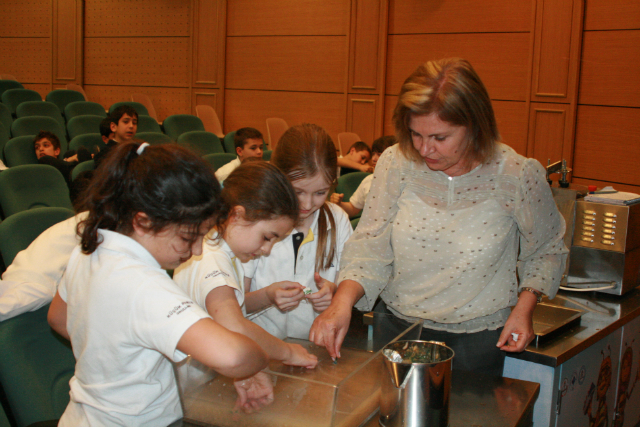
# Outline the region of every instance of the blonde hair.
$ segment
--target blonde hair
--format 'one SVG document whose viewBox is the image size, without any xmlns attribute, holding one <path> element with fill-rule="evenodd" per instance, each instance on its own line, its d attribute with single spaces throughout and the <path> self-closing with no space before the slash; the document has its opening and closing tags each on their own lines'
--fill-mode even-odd
<svg viewBox="0 0 640 427">
<path fill-rule="evenodd" d="M 312 177 L 319 173 L 323 176 L 326 182 L 334 186 L 337 179 L 337 157 L 335 145 L 330 137 L 322 127 L 312 124 L 303 124 L 288 129 L 280 138 L 270 160 L 272 164 L 280 168 L 287 176 L 291 182 Z M 318 240 L 315 264 L 316 271 L 328 269 L 331 265 L 336 253 L 336 222 L 326 201 L 320 209 L 318 220 Z M 330 244 L 328 244 L 328 222 L 331 226 L 330 233 Z"/>
<path fill-rule="evenodd" d="M 440 120 L 455 125 L 467 127 L 467 137 L 469 142 L 465 156 L 470 161 L 484 162 L 490 159 L 500 138 L 490 98 L 482 81 L 468 61 L 460 58 L 448 58 L 434 61 L 429 61 L 421 65 L 407 78 L 402 86 L 393 116 L 393 121 L 399 143 L 399 148 L 406 158 L 415 161 L 423 160 L 413 145 L 409 123 L 413 116 L 436 113 Z"/>
</svg>

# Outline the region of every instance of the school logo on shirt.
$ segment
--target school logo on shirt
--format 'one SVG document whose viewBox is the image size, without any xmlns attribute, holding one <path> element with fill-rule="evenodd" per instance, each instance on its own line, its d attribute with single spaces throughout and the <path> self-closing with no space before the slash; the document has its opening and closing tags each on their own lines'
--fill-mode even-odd
<svg viewBox="0 0 640 427">
<path fill-rule="evenodd" d="M 231 276 L 227 273 L 223 271 L 219 270 L 215 270 L 215 271 L 209 273 L 205 276 L 205 280 L 209 278 L 214 278 L 220 276 L 229 277 Z"/>
<path fill-rule="evenodd" d="M 172 317 L 174 314 L 178 315 L 191 307 L 195 303 L 192 301 L 183 301 L 168 312 L 167 317 L 168 318 Z"/>
</svg>

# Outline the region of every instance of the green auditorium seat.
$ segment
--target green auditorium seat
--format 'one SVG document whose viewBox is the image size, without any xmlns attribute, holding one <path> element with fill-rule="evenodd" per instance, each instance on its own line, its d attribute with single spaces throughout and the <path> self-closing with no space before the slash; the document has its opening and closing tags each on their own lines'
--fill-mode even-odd
<svg viewBox="0 0 640 427">
<path fill-rule="evenodd" d="M 103 106 L 97 103 L 88 101 L 76 101 L 70 103 L 66 105 L 64 112 L 65 117 L 67 122 L 73 118 L 78 116 L 87 115 L 92 115 L 99 116 L 103 118 L 107 117 L 107 114 Z"/>
<path fill-rule="evenodd" d="M 104 118 L 100 116 L 94 115 L 83 115 L 81 116 L 77 116 L 71 119 L 67 123 L 67 129 L 70 139 L 72 139 L 80 135 L 87 134 L 100 134 L 100 124 Z"/>
<path fill-rule="evenodd" d="M 57 89 L 50 92 L 46 95 L 46 101 L 51 102 L 58 106 L 59 110 L 62 112 L 64 112 L 67 105 L 73 102 L 82 101 L 86 101 L 83 94 L 79 92 L 74 90 L 64 89 Z"/>
<path fill-rule="evenodd" d="M 273 151 L 274 150 L 264 150 L 263 153 L 263 160 L 268 161 L 270 161 Z"/>
<path fill-rule="evenodd" d="M 6 105 L 13 116 L 15 116 L 17 107 L 20 103 L 30 101 L 42 101 L 42 98 L 39 93 L 33 90 L 27 89 L 9 89 L 3 92 L 1 97 L 2 103 Z"/>
<path fill-rule="evenodd" d="M 11 89 L 22 89 L 24 88 L 22 84 L 14 80 L 5 79 L 1 79 L 3 80 L 0 80 L 0 98 L 4 91 Z"/>
<path fill-rule="evenodd" d="M 29 135 L 12 138 L 7 142 L 3 150 L 6 166 L 11 167 L 30 164 L 37 164 L 38 160 L 35 152 L 34 143 L 34 135 Z"/>
<path fill-rule="evenodd" d="M 32 116 L 44 116 L 53 118 L 57 121 L 64 127 L 65 125 L 65 121 L 60 111 L 56 105 L 50 102 L 44 101 L 28 101 L 20 104 L 16 110 L 16 115 L 18 118 Z"/>
<path fill-rule="evenodd" d="M 95 169 L 95 165 L 94 160 L 89 160 L 84 162 L 80 163 L 72 170 L 71 175 L 71 181 L 75 180 L 78 175 L 83 172 L 87 171 L 91 171 Z"/>
<path fill-rule="evenodd" d="M 41 207 L 61 207 L 73 210 L 68 188 L 62 173 L 51 165 L 32 164 L 12 167 L 0 173 L 0 204 L 6 218 L 18 212 Z"/>
<path fill-rule="evenodd" d="M 138 102 L 130 101 L 125 101 L 121 102 L 117 102 L 110 106 L 109 110 L 109 114 L 110 114 L 117 108 L 123 105 L 127 105 L 133 108 L 138 114 L 138 116 L 149 116 L 149 113 L 146 107 L 142 104 Z"/>
<path fill-rule="evenodd" d="M 172 138 L 165 134 L 156 132 L 139 132 L 135 134 L 135 138 L 148 143 L 151 145 L 156 145 L 161 144 L 172 143 L 176 142 Z"/>
<path fill-rule="evenodd" d="M 73 375 L 75 367 L 75 359 L 69 342 L 52 331 L 47 322 L 49 304 L 35 311 L 25 313 L 0 323 L 0 380 L 18 427 L 27 426 L 35 422 L 59 419 L 69 402 L 69 381 Z"/>
<path fill-rule="evenodd" d="M 92 133 L 88 134 L 79 135 L 72 139 L 69 144 L 69 150 L 73 150 L 77 151 L 80 147 L 84 147 L 91 153 L 97 152 L 96 147 L 100 150 L 104 149 L 106 145 L 105 145 L 100 134 Z"/>
<path fill-rule="evenodd" d="M 0 427 L 11 427 L 11 425 L 3 408 L 0 405 Z"/>
<path fill-rule="evenodd" d="M 214 153 L 203 156 L 203 158 L 209 162 L 213 166 L 216 171 L 221 167 L 230 162 L 234 160 L 238 156 L 230 153 Z"/>
<path fill-rule="evenodd" d="M 137 123 L 137 132 L 149 132 L 162 133 L 161 127 L 155 119 L 149 116 L 145 115 L 139 115 Z"/>
<path fill-rule="evenodd" d="M 7 106 L 3 105 L 5 104 L 0 103 L 0 121 L 7 131 L 10 132 L 12 123 L 13 122 L 13 118 L 10 111 Z"/>
<path fill-rule="evenodd" d="M 17 213 L 9 217 L 0 223 L 0 252 L 4 261 L 7 266 L 11 264 L 16 255 L 30 245 L 32 241 L 48 228 L 75 215 L 73 211 L 69 209 L 60 207 L 43 207 L 43 208 L 28 210 Z"/>
<path fill-rule="evenodd" d="M 354 218 L 350 221 L 353 229 L 354 230 L 356 229 L 359 222 L 361 218 L 361 217 L 357 216 L 359 217 Z"/>
<path fill-rule="evenodd" d="M 179 145 L 185 146 L 193 150 L 200 155 L 203 155 L 217 153 L 225 153 L 219 138 L 213 133 L 205 131 L 189 131 L 191 132 L 186 132 L 180 135 L 177 141 Z"/>
<path fill-rule="evenodd" d="M 363 172 L 353 172 L 338 178 L 336 187 L 335 192 L 340 194 L 344 194 L 343 199 L 344 202 L 348 202 L 353 194 L 357 189 L 363 179 L 367 177 L 371 173 Z M 360 214 L 357 214 L 354 219 L 360 217 Z M 355 230 L 355 224 L 354 227 Z"/>
<path fill-rule="evenodd" d="M 204 131 L 205 129 L 201 119 L 194 115 L 182 114 L 176 114 L 168 117 L 164 120 L 163 125 L 165 133 L 170 136 L 173 140 L 177 141 L 178 137 L 185 132 L 194 131 Z"/>
<path fill-rule="evenodd" d="M 42 116 L 28 116 L 15 119 L 12 125 L 11 132 L 12 136 L 14 137 L 30 135 L 36 135 L 41 131 L 48 131 L 54 133 L 59 139 L 61 143 L 61 151 L 64 152 L 67 146 L 67 141 L 65 127 L 56 120 L 50 117 Z"/>
<path fill-rule="evenodd" d="M 237 131 L 233 131 L 226 134 L 225 135 L 223 140 L 223 144 L 224 148 L 227 153 L 237 154 L 235 150 L 234 139 L 236 132 Z"/>
<path fill-rule="evenodd" d="M 6 130 L 6 129 L 2 123 L 0 123 L 0 158 L 1 158 L 3 162 L 5 162 L 4 153 L 4 148 L 6 144 L 10 138 L 10 132 Z"/>
</svg>

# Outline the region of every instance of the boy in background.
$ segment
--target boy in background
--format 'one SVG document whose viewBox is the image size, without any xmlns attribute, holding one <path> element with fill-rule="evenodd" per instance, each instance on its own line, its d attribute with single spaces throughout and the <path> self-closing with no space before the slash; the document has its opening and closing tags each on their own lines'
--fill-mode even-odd
<svg viewBox="0 0 640 427">
<path fill-rule="evenodd" d="M 68 151 L 65 155 L 64 161 L 58 158 L 61 150 L 60 142 L 58 138 L 54 133 L 46 131 L 40 131 L 36 136 L 34 140 L 34 149 L 39 164 L 47 164 L 53 166 L 61 172 L 68 186 L 70 183 L 71 170 L 81 161 L 89 160 L 91 157 L 89 153 L 85 148 L 78 150 L 78 154 L 72 151 Z"/>
<path fill-rule="evenodd" d="M 138 114 L 135 109 L 128 105 L 122 105 L 114 110 L 107 119 L 110 121 L 109 124 L 110 129 L 114 136 L 106 142 L 106 147 L 93 156 L 96 170 L 108 152 L 119 143 L 128 142 L 134 138 L 137 131 Z M 102 129 L 103 121 L 100 126 L 101 128 L 100 132 L 104 142 L 105 136 Z"/>
<path fill-rule="evenodd" d="M 363 179 L 355 192 L 347 202 L 342 201 L 344 194 L 334 193 L 331 196 L 331 202 L 337 204 L 345 210 L 350 217 L 355 217 L 362 211 L 373 180 L 373 173 Z M 385 149 L 393 145 L 397 142 L 394 136 L 384 136 L 375 140 L 372 145 L 372 163 L 374 169 L 378 160 Z"/>
<path fill-rule="evenodd" d="M 262 161 L 263 152 L 262 147 L 264 142 L 261 132 L 254 128 L 246 127 L 237 130 L 234 139 L 234 147 L 238 157 L 232 161 L 221 167 L 214 173 L 219 182 L 222 183 L 244 160 L 251 158 L 256 158 Z"/>
<path fill-rule="evenodd" d="M 362 141 L 358 141 L 351 146 L 348 152 L 344 157 L 342 156 L 338 157 L 339 177 L 348 173 L 360 171 L 365 172 L 372 172 L 373 168 L 368 163 L 371 156 L 371 149 Z"/>
</svg>

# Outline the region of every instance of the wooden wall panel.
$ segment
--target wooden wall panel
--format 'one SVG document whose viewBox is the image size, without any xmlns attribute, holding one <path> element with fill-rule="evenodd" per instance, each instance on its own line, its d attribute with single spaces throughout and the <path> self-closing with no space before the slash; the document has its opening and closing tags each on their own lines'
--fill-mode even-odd
<svg viewBox="0 0 640 427">
<path fill-rule="evenodd" d="M 229 0 L 227 6 L 227 36 L 268 35 L 346 35 L 349 23 L 350 0 Z"/>
<path fill-rule="evenodd" d="M 275 36 L 273 37 L 233 37 L 227 39 L 226 78 L 225 87 L 235 89 L 254 89 L 277 90 L 331 92 L 343 92 L 345 87 L 347 42 L 344 36 L 320 36 L 286 37 Z"/>
<path fill-rule="evenodd" d="M 208 105 L 214 108 L 224 129 L 223 117 L 224 119 L 224 104 L 222 94 L 222 90 L 218 89 L 205 89 L 199 88 L 193 90 L 192 97 L 192 114 L 195 114 L 195 107 L 198 105 Z"/>
<path fill-rule="evenodd" d="M 619 108 L 596 106 L 578 106 L 574 156 L 573 163 L 573 176 L 578 178 L 598 180 L 633 185 L 640 185 L 640 170 L 638 166 L 638 153 L 640 153 L 640 109 Z"/>
<path fill-rule="evenodd" d="M 158 120 L 163 121 L 167 116 L 175 114 L 190 114 L 191 110 L 189 89 L 185 88 L 142 87 L 138 86 L 101 86 L 85 85 L 84 89 L 91 101 L 99 103 L 107 109 L 115 102 L 126 101 L 131 101 L 131 93 L 138 92 L 147 94 L 152 101 L 158 115 Z"/>
<path fill-rule="evenodd" d="M 381 111 L 380 100 L 379 96 L 373 95 L 367 95 L 358 94 L 349 96 L 348 101 L 347 122 L 346 131 L 355 133 L 365 142 L 371 147 L 373 140 L 379 136 L 378 129 L 380 125 Z"/>
<path fill-rule="evenodd" d="M 37 92 L 42 96 L 43 100 L 45 99 L 46 95 L 47 94 L 52 90 L 51 85 L 47 83 L 23 83 L 24 88 L 33 90 Z"/>
<path fill-rule="evenodd" d="M 0 58 L 2 58 L 1 66 L 2 72 L 13 75 L 22 83 L 32 83 L 49 84 L 51 77 L 51 42 L 50 38 L 0 38 Z"/>
<path fill-rule="evenodd" d="M 148 86 L 170 86 L 187 87 L 189 83 L 189 40 L 185 38 L 164 37 L 158 38 L 137 37 L 133 38 L 85 38 L 85 84 Z"/>
<path fill-rule="evenodd" d="M 568 160 L 568 166 L 571 167 L 571 151 L 565 152 L 564 148 L 565 142 L 569 144 L 567 132 L 570 128 L 568 123 L 572 117 L 570 107 L 565 104 L 531 103 L 531 111 L 528 142 L 531 148 L 527 154 L 528 157 L 532 157 L 538 160 L 542 165 L 547 165 L 549 160 L 553 162 L 564 159 Z"/>
<path fill-rule="evenodd" d="M 584 31 L 583 50 L 579 91 L 579 103 L 584 104 L 617 106 L 640 107 L 640 30 L 633 31 Z"/>
<path fill-rule="evenodd" d="M 53 19 L 53 80 L 57 83 L 69 83 L 73 82 L 82 83 L 82 56 L 83 2 L 79 0 L 54 0 Z"/>
<path fill-rule="evenodd" d="M 584 30 L 600 30 L 623 29 L 640 29 L 640 3 L 636 0 L 625 0 L 612 2 L 611 0 L 588 0 L 586 5 L 584 25 Z"/>
<path fill-rule="evenodd" d="M 529 120 L 527 106 L 526 102 L 504 101 L 497 101 L 492 101 L 497 124 L 503 143 L 511 147 L 520 154 L 526 156 L 527 154 L 527 133 Z"/>
<path fill-rule="evenodd" d="M 526 156 L 527 152 L 527 139 L 528 111 L 526 102 L 504 101 L 499 101 L 493 100 L 492 103 L 499 131 L 503 142 L 513 148 L 520 154 Z M 398 96 L 385 96 L 383 134 L 388 135 L 395 134 L 392 119 L 393 111 L 396 105 Z"/>
<path fill-rule="evenodd" d="M 385 65 L 379 60 L 380 54 L 380 34 L 384 27 L 381 16 L 387 16 L 381 9 L 381 0 L 354 0 L 352 15 L 350 50 L 350 68 L 349 83 L 350 91 L 365 90 L 376 90 L 379 85 L 379 76 L 381 72 L 381 67 Z"/>
<path fill-rule="evenodd" d="M 391 0 L 389 14 L 389 34 L 443 33 L 504 32 L 526 32 L 531 31 L 531 21 L 532 8 L 531 1 L 515 0 L 484 0 L 480 2 L 475 0 L 437 1 L 413 0 Z"/>
<path fill-rule="evenodd" d="M 386 94 L 397 94 L 403 82 L 420 64 L 430 60 L 457 56 L 469 60 L 482 79 L 492 99 L 523 101 L 527 99 L 529 68 L 530 37 L 528 33 L 502 33 L 498 34 L 438 34 L 416 35 L 390 35 L 388 40 Z"/>
<path fill-rule="evenodd" d="M 44 37 L 49 38 L 51 35 L 51 16 L 52 0 L 2 0 L 1 4 L 0 19 L 0 37 L 8 37 L 12 38 L 27 37 Z M 5 60 L 6 56 L 2 56 L 4 64 Z"/>
<path fill-rule="evenodd" d="M 534 55 L 532 97 L 541 102 L 552 102 L 556 100 L 567 103 L 575 98 L 575 92 L 577 73 L 582 15 L 582 11 L 578 6 L 574 0 L 538 0 L 535 39 L 535 51 Z"/>
<path fill-rule="evenodd" d="M 193 84 L 201 86 L 221 87 L 224 81 L 225 34 L 226 30 L 225 24 L 226 4 L 225 0 L 195 0 L 193 54 Z"/>
<path fill-rule="evenodd" d="M 191 2 L 182 0 L 85 0 L 85 37 L 143 37 L 176 36 L 188 37 L 190 33 Z"/>
<path fill-rule="evenodd" d="M 266 119 L 270 117 L 279 117 L 283 119 L 291 126 L 307 122 L 317 124 L 323 127 L 335 141 L 337 138 L 337 134 L 345 130 L 345 106 L 344 95 L 339 94 L 269 91 L 237 90 L 225 90 L 224 129 L 225 133 L 243 127 L 248 126 L 256 128 L 266 135 Z"/>
</svg>

